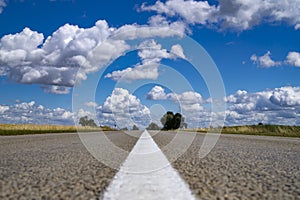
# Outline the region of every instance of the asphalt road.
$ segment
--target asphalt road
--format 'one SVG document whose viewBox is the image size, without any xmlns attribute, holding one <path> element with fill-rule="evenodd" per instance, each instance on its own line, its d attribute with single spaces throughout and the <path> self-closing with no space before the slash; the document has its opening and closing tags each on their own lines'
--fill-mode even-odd
<svg viewBox="0 0 300 200">
<path fill-rule="evenodd" d="M 185 153 L 176 160 L 174 155 L 183 148 L 179 143 L 172 148 L 166 148 L 175 137 L 176 133 L 168 132 L 162 132 L 157 134 L 151 133 L 155 141 L 170 161 L 175 160 L 172 165 L 186 182 L 197 198 L 202 199 L 300 199 L 300 139 L 252 136 L 222 135 L 215 147 L 205 158 L 200 159 L 199 152 L 204 136 L 198 133 L 194 139 L 191 133 L 187 133 L 183 140 L 193 141 Z M 85 147 L 77 134 L 46 134 L 44 135 L 16 136 L 6 136 L 0 137 L 0 199 L 97 199 L 101 198 L 112 179 L 118 171 L 103 164 L 93 157 Z M 130 152 L 137 140 L 141 132 L 133 132 L 128 135 L 121 132 L 107 132 L 106 136 L 117 146 L 121 149 Z M 121 164 L 127 156 L 121 155 L 116 159 L 107 149 L 106 156 L 111 154 L 111 160 L 116 160 Z"/>
</svg>

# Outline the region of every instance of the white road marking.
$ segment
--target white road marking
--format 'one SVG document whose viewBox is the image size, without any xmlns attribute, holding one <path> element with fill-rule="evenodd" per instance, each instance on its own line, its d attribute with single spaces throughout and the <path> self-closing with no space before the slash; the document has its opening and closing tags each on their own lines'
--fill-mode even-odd
<svg viewBox="0 0 300 200">
<path fill-rule="evenodd" d="M 107 189 L 103 197 L 104 200 L 133 200 L 137 199 L 142 200 L 166 200 L 170 199 L 175 200 L 191 200 L 196 199 L 187 185 L 177 172 L 171 165 L 163 153 L 154 141 L 151 136 L 147 131 L 144 131 L 118 172 Z"/>
</svg>

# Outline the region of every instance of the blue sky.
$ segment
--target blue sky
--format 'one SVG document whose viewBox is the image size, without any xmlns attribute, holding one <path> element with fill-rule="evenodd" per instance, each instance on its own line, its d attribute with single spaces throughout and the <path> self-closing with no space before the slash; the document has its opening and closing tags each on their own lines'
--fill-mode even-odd
<svg viewBox="0 0 300 200">
<path fill-rule="evenodd" d="M 203 1 L 185 0 L 151 1 L 92 1 L 70 0 L 16 1 L 0 0 L 0 82 L 0 123 L 35 123 L 70 124 L 80 116 L 87 115 L 95 119 L 98 124 L 105 125 L 131 126 L 136 124 L 144 128 L 151 120 L 159 124 L 159 117 L 167 110 L 184 113 L 190 127 L 210 125 L 212 116 L 226 117 L 224 125 L 255 124 L 260 122 L 281 124 L 300 125 L 300 35 L 300 0 L 289 0 L 284 2 L 255 0 L 250 2 L 237 0 Z M 201 52 L 189 51 L 184 43 L 184 38 L 190 38 L 204 48 L 216 65 L 222 79 L 226 109 L 223 113 L 212 113 L 210 100 L 213 96 L 210 91 L 205 79 L 187 60 L 192 57 L 201 63 Z M 131 39 L 126 33 L 138 32 Z M 117 35 L 124 38 L 119 39 L 113 38 Z M 206 65 L 208 69 L 214 66 Z"/>
</svg>

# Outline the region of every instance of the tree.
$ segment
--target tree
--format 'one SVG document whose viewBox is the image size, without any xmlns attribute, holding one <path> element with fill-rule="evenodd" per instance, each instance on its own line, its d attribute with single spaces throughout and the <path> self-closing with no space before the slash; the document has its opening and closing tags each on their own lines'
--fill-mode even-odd
<svg viewBox="0 0 300 200">
<path fill-rule="evenodd" d="M 169 130 L 173 128 L 173 123 L 174 113 L 170 111 L 169 111 L 160 119 L 162 120 L 160 120 L 163 126 L 163 130 Z"/>
<path fill-rule="evenodd" d="M 163 126 L 163 130 L 168 130 L 182 128 L 184 126 L 186 126 L 184 122 L 184 118 L 180 113 L 176 113 L 174 116 L 174 113 L 170 111 L 168 111 L 160 120 Z"/>
<path fill-rule="evenodd" d="M 132 130 L 139 130 L 139 128 L 135 125 L 133 125 Z"/>
<path fill-rule="evenodd" d="M 173 121 L 173 129 L 176 129 L 181 128 L 182 123 L 184 123 L 184 119 L 180 113 L 176 113 L 174 116 Z"/>
<path fill-rule="evenodd" d="M 83 116 L 85 117 L 81 117 L 79 121 L 79 123 L 81 126 L 85 126 L 96 127 L 97 126 L 93 119 L 89 119 L 88 116 Z"/>
<path fill-rule="evenodd" d="M 153 123 L 150 123 L 148 127 L 145 129 L 150 130 L 160 130 L 161 129 L 156 123 L 152 122 Z"/>
</svg>

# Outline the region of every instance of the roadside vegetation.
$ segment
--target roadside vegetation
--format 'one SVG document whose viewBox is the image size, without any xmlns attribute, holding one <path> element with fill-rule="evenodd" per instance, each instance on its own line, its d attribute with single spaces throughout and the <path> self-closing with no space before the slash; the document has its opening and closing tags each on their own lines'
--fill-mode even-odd
<svg viewBox="0 0 300 200">
<path fill-rule="evenodd" d="M 160 128 L 156 123 L 152 122 L 151 122 L 146 129 L 149 130 L 161 130 L 161 126 Z"/>
<path fill-rule="evenodd" d="M 86 115 L 85 117 L 80 118 L 79 122 L 80 126 L 54 125 L 48 125 L 26 124 L 0 124 L 0 135 L 21 135 L 32 134 L 55 133 L 70 133 L 79 131 L 82 132 L 110 131 L 116 131 L 118 129 L 107 126 L 97 126 L 93 119 L 89 119 Z M 273 125 L 259 123 L 258 125 L 229 126 L 222 127 L 222 134 L 231 134 L 254 135 L 271 136 L 294 137 L 300 137 L 300 126 Z M 160 121 L 163 126 L 162 128 L 153 122 L 145 129 L 150 130 L 164 130 L 164 131 L 180 129 L 184 129 L 187 131 L 195 131 L 205 133 L 209 131 L 218 131 L 219 133 L 220 128 L 207 128 L 187 129 L 187 125 L 184 121 L 184 117 L 179 113 L 174 114 L 173 112 L 168 111 L 162 117 Z M 134 124 L 131 130 L 139 130 L 139 128 Z M 124 127 L 118 130 L 127 130 L 129 128 Z"/>
<path fill-rule="evenodd" d="M 300 126 L 291 126 L 281 125 L 257 124 L 259 125 L 255 125 L 235 126 L 223 127 L 222 132 L 224 134 L 235 134 L 254 135 L 272 136 L 291 137 L 300 137 Z M 200 128 L 202 129 L 197 129 L 198 132 L 206 132 L 209 130 L 208 128 Z M 213 130 L 214 129 L 210 129 L 211 130 Z"/>
<path fill-rule="evenodd" d="M 271 136 L 292 137 L 299 137 L 300 139 L 300 126 L 275 125 L 273 125 L 260 123 L 256 125 L 231 126 L 223 127 L 221 133 L 224 134 L 232 134 L 253 135 Z M 205 133 L 209 131 L 215 131 L 219 132 L 221 128 L 220 127 L 216 128 L 203 128 L 191 129 L 187 129 L 187 124 L 183 121 L 185 120 L 183 116 L 179 113 L 174 114 L 173 112 L 169 111 L 161 117 L 161 120 L 160 120 L 163 127 L 161 130 L 169 130 L 184 129 L 187 131 L 194 131 L 201 132 Z"/>
<path fill-rule="evenodd" d="M 0 124 L 0 135 L 20 135 L 33 134 L 54 133 L 71 133 L 76 132 L 78 131 L 83 132 L 104 131 L 113 131 L 116 130 L 112 128 L 107 126 L 99 127 L 88 127 L 77 126 L 79 127 L 74 126 L 54 125 L 46 125 L 26 124 Z"/>
</svg>

